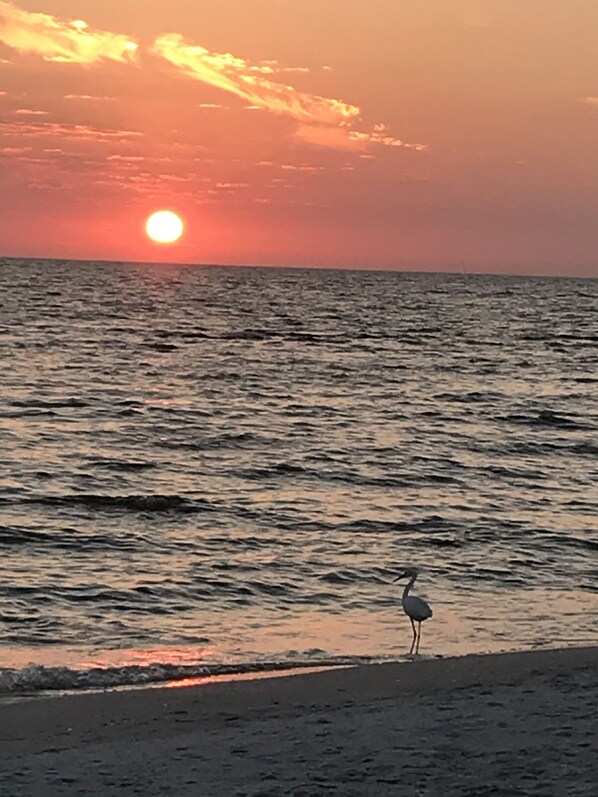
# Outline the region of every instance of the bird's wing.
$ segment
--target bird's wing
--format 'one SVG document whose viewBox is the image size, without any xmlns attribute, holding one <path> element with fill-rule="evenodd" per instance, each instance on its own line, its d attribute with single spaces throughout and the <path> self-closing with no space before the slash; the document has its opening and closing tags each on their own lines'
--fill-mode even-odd
<svg viewBox="0 0 598 797">
<path fill-rule="evenodd" d="M 433 613 L 431 607 L 421 598 L 414 596 L 408 596 L 403 602 L 404 612 L 417 621 L 422 621 L 431 617 Z"/>
</svg>

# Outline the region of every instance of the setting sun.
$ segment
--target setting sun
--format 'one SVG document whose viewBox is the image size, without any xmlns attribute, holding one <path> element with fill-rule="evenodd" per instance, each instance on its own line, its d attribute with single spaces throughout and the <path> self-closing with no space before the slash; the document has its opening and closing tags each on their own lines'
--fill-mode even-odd
<svg viewBox="0 0 598 797">
<path fill-rule="evenodd" d="M 145 227 L 147 235 L 155 242 L 160 243 L 172 243 L 178 240 L 183 233 L 184 227 L 182 219 L 174 212 L 167 210 L 161 210 L 154 213 L 148 217 Z"/>
</svg>

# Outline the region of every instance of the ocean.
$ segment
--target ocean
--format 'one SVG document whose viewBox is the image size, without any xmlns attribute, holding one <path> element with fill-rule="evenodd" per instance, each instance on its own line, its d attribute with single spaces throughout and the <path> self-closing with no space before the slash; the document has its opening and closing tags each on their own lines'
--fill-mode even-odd
<svg viewBox="0 0 598 797">
<path fill-rule="evenodd" d="M 598 281 L 562 278 L 19 260 L 0 260 L 0 547 L 0 694 L 171 681 L 276 668 L 401 659 L 410 651 L 411 628 L 400 607 L 401 585 L 391 582 L 406 564 L 420 568 L 414 592 L 430 601 L 435 614 L 423 627 L 420 653 L 426 656 L 598 643 L 597 518 L 598 500 Z"/>
</svg>

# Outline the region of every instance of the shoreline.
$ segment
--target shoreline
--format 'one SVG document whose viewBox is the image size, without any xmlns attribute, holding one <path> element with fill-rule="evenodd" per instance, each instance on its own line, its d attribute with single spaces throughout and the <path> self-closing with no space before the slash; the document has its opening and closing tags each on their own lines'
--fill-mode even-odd
<svg viewBox="0 0 598 797">
<path fill-rule="evenodd" d="M 251 795 L 304 794 L 380 795 L 402 793 L 399 783 L 419 784 L 414 794 L 477 794 L 592 794 L 598 777 L 594 709 L 598 695 L 598 647 L 513 652 L 336 668 L 318 672 L 175 687 L 168 686 L 45 697 L 3 704 L 0 737 L 0 792 L 13 796 L 50 793 L 100 795 L 156 794 Z"/>
<path fill-rule="evenodd" d="M 500 650 L 471 651 L 461 654 L 448 653 L 390 654 L 325 655 L 321 658 L 289 660 L 269 659 L 235 663 L 231 662 L 197 661 L 192 663 L 189 657 L 177 663 L 154 660 L 144 652 L 145 664 L 139 664 L 126 658 L 119 664 L 90 663 L 85 666 L 76 664 L 71 667 L 59 664 L 45 664 L 30 662 L 22 668 L 0 667 L 0 707 L 8 703 L 114 692 L 142 691 L 148 689 L 189 687 L 248 680 L 295 676 L 330 670 L 334 671 L 349 668 L 420 663 L 424 661 L 444 661 L 496 656 L 562 651 L 590 650 L 595 646 L 583 644 L 558 647 L 508 648 Z"/>
</svg>

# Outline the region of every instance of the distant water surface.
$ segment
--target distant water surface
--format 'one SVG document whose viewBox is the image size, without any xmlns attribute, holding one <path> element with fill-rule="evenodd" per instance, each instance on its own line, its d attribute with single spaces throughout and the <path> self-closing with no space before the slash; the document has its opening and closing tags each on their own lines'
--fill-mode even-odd
<svg viewBox="0 0 598 797">
<path fill-rule="evenodd" d="M 422 572 L 415 591 L 431 601 L 435 616 L 423 626 L 422 653 L 434 654 L 597 643 L 598 365 L 598 283 L 592 280 L 0 260 L 0 549 L 0 689 L 47 686 L 56 674 L 26 664 L 60 667 L 66 686 L 74 671 L 111 667 L 113 683 L 147 678 L 151 668 L 249 667 L 260 661 L 317 663 L 338 656 L 399 657 L 409 649 L 411 629 L 399 606 L 400 586 L 389 583 L 403 564 L 417 564 Z"/>
</svg>

